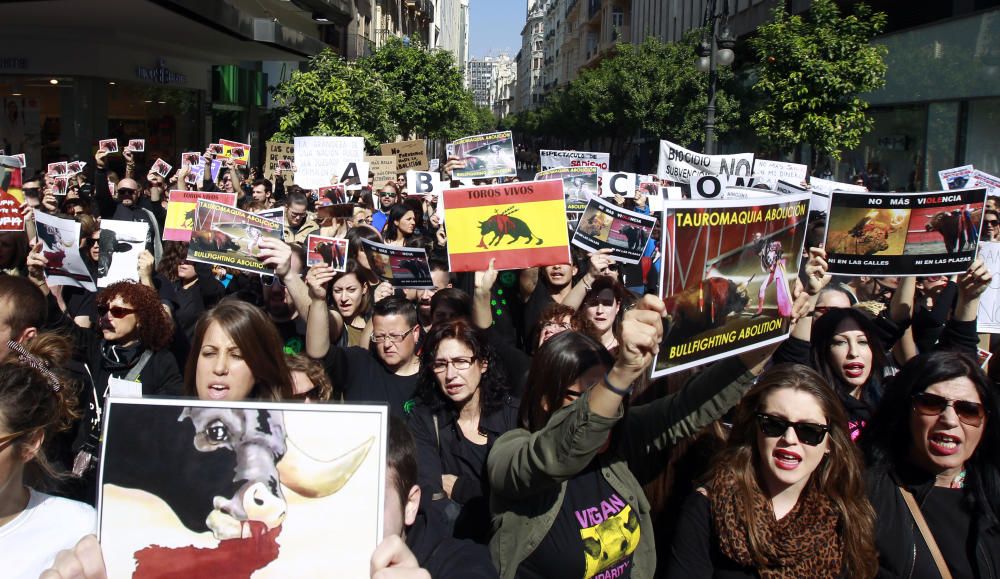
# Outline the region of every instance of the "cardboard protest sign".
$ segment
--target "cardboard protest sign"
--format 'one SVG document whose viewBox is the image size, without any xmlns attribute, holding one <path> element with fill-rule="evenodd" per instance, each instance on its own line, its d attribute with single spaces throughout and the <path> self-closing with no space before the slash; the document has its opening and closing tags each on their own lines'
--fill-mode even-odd
<svg viewBox="0 0 1000 579">
<path fill-rule="evenodd" d="M 483 179 L 513 176 L 517 176 L 513 140 L 511 130 L 493 133 L 470 136 L 458 139 L 447 145 L 448 155 L 457 157 L 465 163 L 465 167 L 452 170 L 452 177 L 457 178 Z"/>
<path fill-rule="evenodd" d="M 610 166 L 610 155 L 607 153 L 575 151 L 551 150 L 539 150 L 539 157 L 540 170 L 543 171 L 563 167 L 577 167 L 586 166 L 599 168 L 599 172 L 608 171 Z"/>
<path fill-rule="evenodd" d="M 760 159 L 754 160 L 752 176 L 773 186 L 779 180 L 783 180 L 790 183 L 799 184 L 805 181 L 808 174 L 808 166 L 801 164 L 775 161 Z"/>
<path fill-rule="evenodd" d="M 978 255 L 986 265 L 993 277 L 988 287 L 980 297 L 977 321 L 977 333 L 1000 333 L 1000 242 L 979 242 Z"/>
<path fill-rule="evenodd" d="M 972 186 L 971 181 L 975 170 L 973 165 L 972 164 L 939 171 L 938 174 L 941 185 L 944 190 L 948 190 L 961 189 Z"/>
<path fill-rule="evenodd" d="M 369 163 L 370 172 L 374 174 L 372 185 L 375 188 L 384 186 L 386 182 L 390 181 L 394 182 L 397 174 L 397 155 L 382 155 L 380 156 L 366 156 L 365 161 Z"/>
<path fill-rule="evenodd" d="M 282 239 L 283 224 L 275 222 L 242 210 L 222 204 L 199 199 L 197 203 L 193 230 L 187 255 L 188 260 L 234 268 L 253 273 L 272 275 L 273 270 L 259 261 L 258 256 L 260 252 L 259 241 L 264 238 Z"/>
<path fill-rule="evenodd" d="M 975 170 L 973 173 L 973 180 L 972 187 L 982 187 L 987 189 L 987 196 L 1000 196 L 1000 177 L 997 177 L 979 170 Z"/>
<path fill-rule="evenodd" d="M 248 144 L 222 139 L 220 139 L 218 144 L 222 146 L 222 151 L 219 156 L 223 158 L 228 158 L 233 159 L 235 164 L 243 166 L 247 165 L 249 161 L 251 146 Z"/>
<path fill-rule="evenodd" d="M 579 167 L 564 167 L 538 172 L 535 176 L 535 181 L 559 179 L 563 183 L 566 211 L 583 213 L 590 199 L 598 196 L 598 168 L 581 166 Z"/>
<path fill-rule="evenodd" d="M 7 176 L 5 186 L 0 192 L 0 232 L 11 231 L 25 231 L 24 220 L 20 209 L 21 201 L 12 193 L 11 180 Z"/>
<path fill-rule="evenodd" d="M 688 183 L 702 175 L 734 175 L 751 176 L 754 157 L 752 153 L 724 155 L 708 155 L 691 151 L 665 140 L 661 140 L 658 165 L 658 178 L 680 183 Z"/>
<path fill-rule="evenodd" d="M 368 175 L 370 166 L 368 162 L 360 161 L 352 161 L 350 162 L 342 163 L 335 166 L 335 171 L 334 175 L 337 176 L 337 182 L 345 184 L 347 190 L 359 190 L 368 185 Z"/>
<path fill-rule="evenodd" d="M 661 246 L 661 294 L 667 307 L 668 318 L 664 325 L 664 337 L 654 363 L 654 377 L 672 373 L 787 339 L 793 302 L 791 290 L 795 281 L 807 224 L 809 204 L 808 195 L 786 196 L 773 195 L 767 199 L 723 200 L 708 204 L 700 200 L 666 201 Z"/>
<path fill-rule="evenodd" d="M 838 192 L 832 194 L 828 216 L 825 246 L 830 273 L 836 275 L 871 275 L 874 270 L 881 276 L 946 275 L 963 273 L 975 258 L 985 198 L 985 188 L 934 192 L 877 194 Z"/>
<path fill-rule="evenodd" d="M 395 287 L 414 289 L 433 288 L 434 284 L 431 278 L 427 254 L 425 248 L 410 248 L 387 245 L 362 239 L 363 247 L 372 270 L 382 281 L 388 282 Z"/>
<path fill-rule="evenodd" d="M 97 268 L 97 287 L 106 287 L 119 281 L 139 279 L 137 266 L 140 255 L 145 250 L 149 224 L 143 221 L 125 221 L 102 219 L 100 226 L 100 235 L 98 243 L 99 254 Z"/>
<path fill-rule="evenodd" d="M 157 158 L 152 167 L 151 171 L 159 175 L 165 179 L 168 178 L 169 174 L 172 169 L 172 166 L 161 158 Z"/>
<path fill-rule="evenodd" d="M 186 242 L 190 241 L 195 222 L 196 206 L 198 199 L 203 199 L 230 206 L 235 206 L 237 193 L 211 192 L 175 190 L 170 192 L 164 226 L 163 241 L 177 241 Z"/>
<path fill-rule="evenodd" d="M 728 199 L 743 199 L 766 198 L 774 195 L 775 193 L 765 188 L 759 188 L 745 187 L 727 184 L 731 181 L 717 175 L 703 175 L 696 178 L 690 188 L 691 199 L 715 200 Z"/>
<path fill-rule="evenodd" d="M 145 152 L 145 139 L 129 139 L 128 143 L 126 148 L 133 152 Z"/>
<path fill-rule="evenodd" d="M 583 214 L 572 239 L 572 244 L 591 252 L 601 249 L 610 248 L 615 261 L 634 264 L 639 262 L 657 220 L 655 216 L 646 215 L 627 210 L 599 198 L 592 198 Z"/>
<path fill-rule="evenodd" d="M 559 180 L 550 180 L 443 190 L 441 195 L 448 235 L 449 270 L 454 272 L 471 271 L 486 271 L 491 258 L 496 258 L 495 269 L 502 270 L 569 263 L 569 243 L 562 185 Z"/>
<path fill-rule="evenodd" d="M 198 577 L 316 577 L 327 576 L 360 577 L 368 575 L 371 555 L 382 537 L 388 412 L 385 406 L 124 398 L 111 397 L 106 407 L 103 423 L 98 505 L 98 530 L 109 577 L 157 576 Z"/>
<path fill-rule="evenodd" d="M 286 184 L 290 184 L 294 176 L 290 173 L 284 173 L 285 170 L 290 170 L 292 161 L 294 158 L 294 145 L 289 143 L 283 143 L 269 141 L 265 143 L 265 157 L 263 165 L 263 174 L 264 178 L 273 181 L 277 172 L 281 171 Z M 286 161 L 288 169 L 283 169 L 280 165 L 280 161 Z"/>
<path fill-rule="evenodd" d="M 50 286 L 69 285 L 83 288 L 91 292 L 96 291 L 96 286 L 80 254 L 80 223 L 71 219 L 62 219 L 43 212 L 35 212 L 37 235 L 43 246 L 42 254 L 49 260 L 45 270 L 47 281 Z"/>
<path fill-rule="evenodd" d="M 109 153 L 118 153 L 119 151 L 118 143 L 117 139 L 104 139 L 99 141 L 98 146 L 98 151 L 103 151 Z"/>
<path fill-rule="evenodd" d="M 613 197 L 617 195 L 627 198 L 634 198 L 637 182 L 637 177 L 635 173 L 621 172 L 605 172 L 599 175 L 599 179 L 601 191 L 601 195 L 607 197 Z"/>
<path fill-rule="evenodd" d="M 406 194 L 411 196 L 438 195 L 443 187 L 438 173 L 421 171 L 406 171 L 406 178 L 407 187 Z"/>
<path fill-rule="evenodd" d="M 428 170 L 429 166 L 426 150 L 426 144 L 425 140 L 412 140 L 381 144 L 380 151 L 383 156 L 393 155 L 397 157 L 397 172 L 404 172 L 407 170 L 414 170 L 423 171 Z"/>
<path fill-rule="evenodd" d="M 350 162 L 362 162 L 364 157 L 364 139 L 360 137 L 319 137 L 294 137 L 294 162 L 296 167 L 295 180 L 300 187 L 307 189 L 317 189 L 321 187 L 331 185 L 331 180 L 340 176 L 336 169 Z"/>
<path fill-rule="evenodd" d="M 306 265 L 310 267 L 321 264 L 325 264 L 340 272 L 345 271 L 348 246 L 348 239 L 336 238 L 310 234 L 307 238 L 307 246 Z"/>
</svg>

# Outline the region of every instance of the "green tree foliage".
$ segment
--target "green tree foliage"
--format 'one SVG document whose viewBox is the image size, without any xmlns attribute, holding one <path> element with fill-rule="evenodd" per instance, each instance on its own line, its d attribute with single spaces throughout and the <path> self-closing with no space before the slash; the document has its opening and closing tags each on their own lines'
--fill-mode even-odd
<svg viewBox="0 0 1000 579">
<path fill-rule="evenodd" d="M 791 15 L 784 10 L 784 2 L 774 11 L 774 21 L 759 28 L 750 44 L 759 59 L 758 78 L 754 88 L 763 98 L 759 109 L 752 114 L 751 123 L 766 145 L 779 151 L 787 151 L 803 142 L 813 145 L 813 164 L 821 153 L 839 159 L 843 150 L 857 147 L 862 136 L 872 128 L 874 122 L 865 114 L 869 104 L 858 95 L 883 87 L 885 79 L 884 47 L 869 43 L 885 27 L 885 13 L 874 12 L 864 4 L 856 4 L 852 15 L 842 16 L 834 0 L 813 0 L 807 16 Z"/>
<path fill-rule="evenodd" d="M 331 51 L 325 51 L 309 59 L 309 70 L 293 72 L 290 79 L 280 84 L 272 96 L 280 119 L 277 133 L 273 136 L 273 140 L 288 142 L 295 136 L 363 136 L 370 150 L 380 143 L 394 140 L 396 128 L 390 120 L 389 114 L 393 96 L 386 83 L 354 63 L 347 62 Z"/>
<path fill-rule="evenodd" d="M 470 96 L 464 88 L 461 72 L 456 66 L 451 53 L 443 50 L 428 51 L 418 42 L 404 43 L 399 39 L 393 38 L 371 56 L 360 61 L 360 66 L 375 78 L 381 78 L 386 84 L 393 98 L 389 100 L 389 115 L 404 138 L 453 139 L 464 135 L 469 128 L 477 124 L 478 118 Z"/>
</svg>

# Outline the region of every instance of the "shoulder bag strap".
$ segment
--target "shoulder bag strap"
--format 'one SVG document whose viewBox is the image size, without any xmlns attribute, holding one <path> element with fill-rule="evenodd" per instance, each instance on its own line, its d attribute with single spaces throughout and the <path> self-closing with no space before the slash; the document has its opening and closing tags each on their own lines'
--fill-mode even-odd
<svg viewBox="0 0 1000 579">
<path fill-rule="evenodd" d="M 152 356 L 153 354 L 152 350 L 146 349 L 140 356 L 137 362 L 124 377 L 124 380 L 132 382 L 137 381 L 142 371 Z"/>
<path fill-rule="evenodd" d="M 921 534 L 930 551 L 936 566 L 943 579 L 953 579 L 934 537 L 925 520 L 920 509 L 913 496 L 908 490 L 899 485 L 899 490 Z"/>
<path fill-rule="evenodd" d="M 441 444 L 440 446 L 440 440 L 439 423 L 437 414 L 436 413 L 432 415 L 434 427 L 437 446 L 437 450 L 440 457 Z M 431 498 L 433 502 L 435 501 L 447 498 L 447 493 L 443 492 L 434 493 Z"/>
</svg>

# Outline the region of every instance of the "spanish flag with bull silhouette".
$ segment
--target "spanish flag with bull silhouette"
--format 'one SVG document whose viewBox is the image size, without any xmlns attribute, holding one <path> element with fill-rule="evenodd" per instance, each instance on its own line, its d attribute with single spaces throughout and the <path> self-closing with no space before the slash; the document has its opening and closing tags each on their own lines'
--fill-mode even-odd
<svg viewBox="0 0 1000 579">
<path fill-rule="evenodd" d="M 501 270 L 570 263 L 569 241 L 562 182 L 553 180 L 511 183 L 507 184 L 450 189 L 442 192 L 446 229 L 448 237 L 449 269 L 454 272 L 487 270 L 491 259 L 496 259 L 494 269 Z"/>
</svg>

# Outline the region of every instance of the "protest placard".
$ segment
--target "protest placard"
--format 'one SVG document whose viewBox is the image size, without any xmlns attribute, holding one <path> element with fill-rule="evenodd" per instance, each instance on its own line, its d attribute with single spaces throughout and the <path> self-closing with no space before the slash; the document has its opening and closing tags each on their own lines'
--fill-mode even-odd
<svg viewBox="0 0 1000 579">
<path fill-rule="evenodd" d="M 938 172 L 939 180 L 943 189 L 947 190 L 960 189 L 972 186 L 972 180 L 975 169 L 973 165 L 967 165 L 939 171 Z"/>
<path fill-rule="evenodd" d="M 812 176 L 809 179 L 810 188 L 813 198 L 811 210 L 823 212 L 828 211 L 830 197 L 834 191 L 863 192 L 867 192 L 867 187 L 834 181 Z"/>
<path fill-rule="evenodd" d="M 561 180 L 563 184 L 566 211 L 583 213 L 590 199 L 598 196 L 598 168 L 590 166 L 578 166 L 576 167 L 562 167 L 538 172 L 535 176 L 535 181 L 548 180 Z"/>
<path fill-rule="evenodd" d="M 382 538 L 388 413 L 385 406 L 213 401 L 110 397 L 104 414 L 98 489 L 98 526 L 102 553 L 109 577 L 134 577 L 134 573 L 183 577 L 275 577 L 368 576 L 371 554 Z"/>
<path fill-rule="evenodd" d="M 413 289 L 433 288 L 434 286 L 430 273 L 428 259 L 425 248 L 412 248 L 388 245 L 370 241 L 362 238 L 363 247 L 372 270 L 382 281 L 388 282 L 394 287 Z"/>
<path fill-rule="evenodd" d="M 658 178 L 678 183 L 689 183 L 701 175 L 751 176 L 755 156 L 751 153 L 724 155 L 708 155 L 691 151 L 665 140 L 661 140 L 658 165 Z"/>
<path fill-rule="evenodd" d="M 119 281 L 139 279 L 137 266 L 140 255 L 145 250 L 149 224 L 143 221 L 126 221 L 101 219 L 98 244 L 97 281 L 98 287 L 106 287 Z"/>
<path fill-rule="evenodd" d="M 119 152 L 118 142 L 117 139 L 104 139 L 99 141 L 98 146 L 98 150 L 103 151 L 110 154 Z"/>
<path fill-rule="evenodd" d="M 53 163 L 48 163 L 47 168 L 47 175 L 54 177 L 60 177 L 68 175 L 69 171 L 67 162 L 55 162 Z"/>
<path fill-rule="evenodd" d="M 145 152 L 145 139 L 129 139 L 128 143 L 126 148 L 133 152 Z"/>
<path fill-rule="evenodd" d="M 438 195 L 443 187 L 441 182 L 439 173 L 422 171 L 406 171 L 406 178 L 407 187 L 406 194 L 410 196 Z"/>
<path fill-rule="evenodd" d="M 962 273 L 967 269 L 975 257 L 985 198 L 985 188 L 913 193 L 863 193 L 834 191 L 831 198 L 827 226 L 825 246 L 830 273 L 836 275 L 871 275 L 874 270 L 883 276 L 946 275 Z"/>
<path fill-rule="evenodd" d="M 68 190 L 68 178 L 64 176 L 62 177 L 57 177 L 53 178 L 52 191 L 54 195 L 59 196 L 63 196 L 67 194 Z"/>
<path fill-rule="evenodd" d="M 189 167 L 202 164 L 202 156 L 200 152 L 194 151 L 182 153 L 181 160 L 181 168 Z"/>
<path fill-rule="evenodd" d="M 74 161 L 67 163 L 67 172 L 68 176 L 72 176 L 82 172 L 87 163 L 82 161 Z"/>
<path fill-rule="evenodd" d="M 177 241 L 186 242 L 190 241 L 195 222 L 196 206 L 198 198 L 231 206 L 235 206 L 237 193 L 212 192 L 177 190 L 169 193 L 163 240 L 168 241 Z"/>
<path fill-rule="evenodd" d="M 753 169 L 752 176 L 773 186 L 779 180 L 783 180 L 790 183 L 799 184 L 805 181 L 808 174 L 808 167 L 802 164 L 774 161 L 762 159 L 755 159 Z"/>
<path fill-rule="evenodd" d="M 389 181 L 395 182 L 397 171 L 397 155 L 380 155 L 378 156 L 366 156 L 365 161 L 369 163 L 370 170 L 374 175 L 372 185 L 373 188 L 378 188 L 383 186 Z"/>
<path fill-rule="evenodd" d="M 336 168 L 345 166 L 348 162 L 362 162 L 364 157 L 364 139 L 360 137 L 324 137 L 294 137 L 295 181 L 301 187 L 307 189 L 317 189 L 321 187 L 331 185 L 331 180 L 340 176 Z"/>
<path fill-rule="evenodd" d="M 973 187 L 982 187 L 987 189 L 987 196 L 1000 196 L 1000 178 L 997 177 L 979 170 L 975 170 L 973 173 L 973 181 L 971 185 Z"/>
<path fill-rule="evenodd" d="M 306 266 L 311 267 L 321 264 L 327 265 L 340 273 L 346 270 L 346 259 L 348 248 L 348 239 L 336 238 L 310 234 L 307 238 L 307 253 Z"/>
<path fill-rule="evenodd" d="M 347 196 L 345 184 L 338 184 L 325 187 L 321 187 L 317 189 L 317 201 L 322 200 L 324 201 L 323 206 L 342 204 L 347 203 Z"/>
<path fill-rule="evenodd" d="M 579 167 L 584 166 L 597 167 L 599 172 L 608 171 L 610 166 L 610 157 L 608 153 L 576 151 L 554 150 L 539 150 L 539 160 L 540 170 L 543 171 L 563 167 Z"/>
<path fill-rule="evenodd" d="M 425 140 L 402 141 L 393 143 L 380 144 L 381 155 L 386 156 L 393 155 L 397 157 L 397 172 L 404 172 L 407 170 L 413 170 L 426 171 L 429 167 Z"/>
<path fill-rule="evenodd" d="M 786 339 L 789 333 L 793 302 L 791 288 L 795 282 L 807 224 L 809 203 L 807 195 L 773 195 L 766 199 L 722 200 L 707 204 L 701 200 L 665 201 L 663 232 L 661 238 L 661 294 L 667 307 L 664 337 L 654 362 L 654 378 L 744 352 Z"/>
<path fill-rule="evenodd" d="M 988 287 L 980 297 L 977 321 L 977 332 L 982 333 L 1000 333 L 1000 242 L 984 242 L 980 241 L 978 255 L 993 276 Z"/>
<path fill-rule="evenodd" d="M 657 220 L 655 216 L 646 215 L 627 210 L 599 198 L 592 198 L 580 219 L 572 239 L 572 244 L 591 252 L 601 249 L 610 248 L 612 257 L 618 262 L 634 264 L 639 262 Z"/>
<path fill-rule="evenodd" d="M 48 261 L 45 270 L 47 281 L 51 286 L 69 285 L 79 287 L 92 292 L 96 291 L 96 286 L 80 254 L 80 223 L 72 219 L 62 219 L 40 211 L 35 213 L 37 236 L 43 245 L 42 252 Z"/>
<path fill-rule="evenodd" d="M 26 156 L 23 152 L 12 156 L 17 159 L 19 162 L 19 168 L 24 169 L 26 166 Z"/>
<path fill-rule="evenodd" d="M 513 140 L 511 130 L 492 133 L 469 136 L 461 138 L 447 145 L 448 155 L 457 157 L 465 163 L 465 167 L 452 170 L 452 178 L 482 179 L 517 176 Z"/>
<path fill-rule="evenodd" d="M 166 179 L 168 178 L 169 174 L 172 169 L 171 165 L 161 158 L 157 158 L 150 170 L 154 173 Z"/>
<path fill-rule="evenodd" d="M 275 208 L 267 209 L 255 212 L 253 212 L 257 215 L 276 222 L 284 224 L 285 222 L 285 207 L 277 207 Z"/>
<path fill-rule="evenodd" d="M 610 172 L 606 171 L 599 174 L 599 179 L 601 191 L 601 195 L 607 197 L 621 196 L 627 198 L 634 198 L 637 184 L 637 176 L 635 173 L 623 172 Z"/>
<path fill-rule="evenodd" d="M 359 161 L 350 161 L 352 162 L 340 163 L 334 167 L 337 178 L 337 182 L 344 184 L 347 190 L 358 190 L 368 185 L 368 175 L 370 167 L 369 162 Z"/>
<path fill-rule="evenodd" d="M 236 165 L 246 166 L 249 162 L 251 146 L 248 144 L 223 139 L 219 139 L 219 143 L 222 147 L 222 151 L 219 156 L 223 158 L 229 158 L 233 160 Z"/>
<path fill-rule="evenodd" d="M 495 269 L 500 270 L 569 263 L 569 243 L 562 183 L 557 180 L 550 180 L 443 190 L 441 195 L 448 235 L 449 270 L 454 272 L 471 271 L 486 271 L 491 258 L 496 258 Z"/>
<path fill-rule="evenodd" d="M 192 234 L 187 255 L 188 260 L 243 270 L 248 272 L 271 275 L 273 271 L 258 259 L 261 249 L 258 243 L 265 238 L 282 239 L 284 225 L 227 205 L 199 199 L 197 203 Z"/>
<path fill-rule="evenodd" d="M 21 201 L 10 191 L 14 188 L 10 185 L 10 180 L 9 176 L 5 176 L 5 185 L 3 189 L 0 189 L 0 231 L 24 231 L 24 219 L 20 209 Z"/>
<path fill-rule="evenodd" d="M 290 171 L 284 170 L 279 166 L 281 161 L 287 161 L 289 170 L 294 157 L 294 144 L 268 141 L 265 144 L 265 157 L 263 165 L 263 177 L 273 182 L 277 172 L 281 171 L 284 180 L 286 185 L 292 184 L 294 177 Z"/>
</svg>

